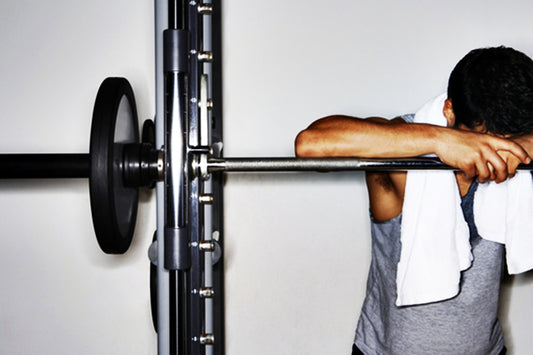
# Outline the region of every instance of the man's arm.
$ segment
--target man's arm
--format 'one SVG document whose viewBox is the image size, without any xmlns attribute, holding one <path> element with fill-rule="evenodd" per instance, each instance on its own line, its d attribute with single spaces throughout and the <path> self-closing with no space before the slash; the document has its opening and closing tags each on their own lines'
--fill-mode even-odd
<svg viewBox="0 0 533 355">
<path fill-rule="evenodd" d="M 499 152 L 499 153 L 507 164 L 509 173 L 509 177 L 513 177 L 519 164 L 523 162 L 512 154 L 508 152 Z M 511 138 L 511 140 L 520 145 L 528 154 L 531 158 L 533 155 L 533 133 L 515 138 Z"/>
<path fill-rule="evenodd" d="M 503 181 L 507 178 L 509 173 L 507 165 L 498 152 L 505 151 L 513 155 L 522 163 L 529 163 L 529 157 L 525 150 L 518 144 L 510 140 L 481 133 L 425 124 L 409 124 L 400 119 L 390 121 L 380 118 L 361 119 L 347 116 L 330 116 L 314 122 L 297 136 L 295 144 L 296 155 L 300 157 L 340 157 L 381 158 L 400 158 L 420 156 L 426 154 L 435 154 L 445 163 L 461 170 L 470 178 L 477 176 L 480 183 L 488 180 Z"/>
<path fill-rule="evenodd" d="M 463 170 L 468 177 L 477 176 L 479 181 L 493 180 L 500 182 L 513 175 L 519 163 L 529 161 L 527 154 L 518 144 L 508 140 L 484 134 L 424 124 L 409 124 L 399 118 L 390 121 L 382 118 L 361 119 L 345 116 L 330 116 L 314 122 L 296 138 L 295 149 L 298 157 L 341 157 L 380 158 L 399 158 L 414 157 L 426 154 L 435 154 L 445 163 Z M 366 176 L 371 213 L 375 219 L 383 221 L 397 216 L 402 210 L 406 176 L 406 172 L 367 172 Z M 531 149 L 533 154 L 533 139 Z M 508 167 L 506 161 L 510 162 Z"/>
</svg>

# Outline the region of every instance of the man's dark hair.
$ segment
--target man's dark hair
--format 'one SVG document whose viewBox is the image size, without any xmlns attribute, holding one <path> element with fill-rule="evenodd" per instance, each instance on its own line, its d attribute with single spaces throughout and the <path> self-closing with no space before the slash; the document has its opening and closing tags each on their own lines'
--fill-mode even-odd
<svg viewBox="0 0 533 355">
<path fill-rule="evenodd" d="M 533 61 L 526 55 L 516 50 L 502 46 L 502 47 L 475 49 L 468 53 L 456 66 L 450 75 L 448 87 L 448 97 L 451 101 L 456 120 L 454 125 L 463 124 L 472 129 L 484 124 L 486 131 L 496 134 L 516 136 L 533 133 Z"/>
</svg>

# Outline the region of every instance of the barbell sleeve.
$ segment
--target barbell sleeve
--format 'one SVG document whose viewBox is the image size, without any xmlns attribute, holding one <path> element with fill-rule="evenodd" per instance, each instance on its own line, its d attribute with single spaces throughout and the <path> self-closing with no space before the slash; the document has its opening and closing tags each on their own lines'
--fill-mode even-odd
<svg viewBox="0 0 533 355">
<path fill-rule="evenodd" d="M 90 173 L 90 158 L 89 154 L 0 154 L 0 179 L 59 178 L 88 178 Z"/>
</svg>

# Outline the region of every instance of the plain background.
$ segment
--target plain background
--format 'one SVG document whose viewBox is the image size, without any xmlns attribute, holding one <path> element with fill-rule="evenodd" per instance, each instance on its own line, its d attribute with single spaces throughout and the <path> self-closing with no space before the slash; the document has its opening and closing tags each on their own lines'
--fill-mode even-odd
<svg viewBox="0 0 533 355">
<path fill-rule="evenodd" d="M 292 156 L 294 136 L 317 118 L 333 113 L 388 117 L 415 111 L 426 101 L 444 91 L 449 71 L 472 48 L 505 44 L 533 55 L 532 1 L 460 0 L 442 2 L 406 0 L 253 1 L 229 0 L 223 3 L 225 156 Z M 364 292 L 369 258 L 368 207 L 362 172 L 321 174 L 237 174 L 228 176 L 226 187 L 226 338 L 228 354 L 348 354 Z M 61 180 L 53 181 L 0 181 L 0 354 L 156 354 L 156 337 L 150 321 L 147 249 L 155 227 L 154 196 L 147 193 L 142 195 L 135 240 L 126 256 L 112 257 L 99 252 L 91 224 L 88 189 L 86 180 Z M 153 3 L 147 0 L 58 1 L 6 0 L 0 2 L 0 153 L 56 152 L 88 153 L 91 111 L 99 84 L 106 76 L 126 76 L 135 89 L 140 121 L 154 116 Z M 502 296 L 502 317 L 511 354 L 528 354 L 533 346 L 531 330 L 533 285 L 531 274 L 506 279 Z"/>
</svg>

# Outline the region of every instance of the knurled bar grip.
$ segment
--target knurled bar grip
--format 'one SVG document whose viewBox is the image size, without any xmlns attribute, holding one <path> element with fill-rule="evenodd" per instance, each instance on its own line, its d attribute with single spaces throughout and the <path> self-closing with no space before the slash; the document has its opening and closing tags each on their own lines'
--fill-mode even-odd
<svg viewBox="0 0 533 355">
<path fill-rule="evenodd" d="M 90 159 L 89 154 L 2 154 L 0 157 L 0 179 L 45 178 L 88 178 L 90 171 Z"/>
<path fill-rule="evenodd" d="M 211 158 L 207 160 L 207 172 L 267 172 L 300 171 L 348 171 L 355 170 L 376 171 L 399 170 L 458 170 L 458 169 L 447 165 L 438 159 L 434 158 L 384 159 L 335 158 L 281 158 Z M 533 170 L 533 164 L 526 165 L 522 163 L 517 169 L 524 170 Z"/>
</svg>

